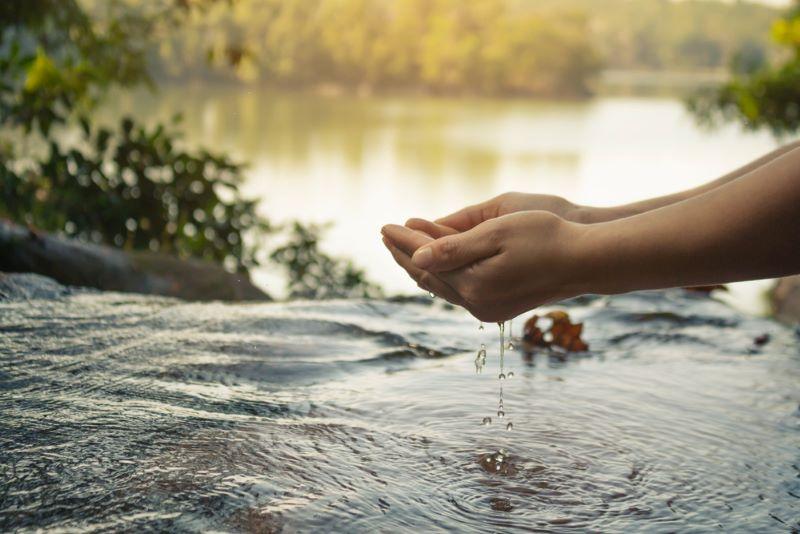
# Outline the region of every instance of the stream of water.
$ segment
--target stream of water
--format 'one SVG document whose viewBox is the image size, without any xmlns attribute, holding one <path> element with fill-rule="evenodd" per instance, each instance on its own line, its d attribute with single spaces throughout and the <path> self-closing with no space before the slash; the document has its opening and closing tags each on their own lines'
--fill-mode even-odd
<svg viewBox="0 0 800 534">
<path fill-rule="evenodd" d="M 424 297 L 391 301 L 339 301 L 235 305 L 186 303 L 168 299 L 66 289 L 38 276 L 13 276 L 0 282 L 0 531 L 48 529 L 264 532 L 287 531 L 552 531 L 657 532 L 680 531 L 789 531 L 800 527 L 800 340 L 791 329 L 738 312 L 717 301 L 676 291 L 577 300 L 566 305 L 571 317 L 583 323 L 591 352 L 563 357 L 506 350 L 502 371 L 515 377 L 503 382 L 502 398 L 515 429 L 479 424 L 497 403 L 497 330 L 478 330 L 472 317 Z M 487 345 L 487 372 L 476 374 L 473 360 L 480 343 Z"/>
</svg>

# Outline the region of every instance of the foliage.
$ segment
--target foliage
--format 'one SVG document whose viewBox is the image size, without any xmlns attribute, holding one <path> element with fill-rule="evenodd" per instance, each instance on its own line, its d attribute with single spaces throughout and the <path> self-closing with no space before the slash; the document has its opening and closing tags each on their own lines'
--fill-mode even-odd
<svg viewBox="0 0 800 534">
<path fill-rule="evenodd" d="M 556 9 L 544 13 L 522 9 L 510 0 L 484 0 L 477 2 L 449 0 L 241 0 L 228 7 L 213 8 L 165 40 L 155 53 L 160 58 L 158 75 L 179 79 L 208 75 L 205 50 L 210 47 L 212 58 L 235 59 L 233 73 L 236 79 L 262 81 L 293 87 L 342 86 L 352 88 L 422 90 L 437 93 L 584 95 L 589 92 L 589 83 L 602 65 L 589 39 L 588 20 L 578 12 Z"/>
<path fill-rule="evenodd" d="M 126 117 L 115 130 L 95 125 L 90 112 L 112 87 L 151 83 L 147 60 L 152 38 L 165 25 L 171 26 L 193 12 L 190 7 L 210 8 L 215 0 L 166 0 L 147 2 L 147 9 L 131 10 L 122 2 L 103 2 L 104 14 L 90 18 L 76 0 L 31 0 L 0 4 L 0 136 L 0 215 L 47 230 L 61 232 L 71 237 L 133 249 L 151 249 L 223 263 L 228 270 L 244 270 L 257 265 L 262 254 L 260 237 L 274 229 L 256 212 L 256 202 L 242 197 L 237 189 L 243 178 L 243 165 L 231 161 L 226 155 L 183 148 L 174 126 L 145 127 Z M 329 257 L 317 248 L 319 229 L 295 223 L 291 243 L 275 251 L 271 258 L 288 268 L 292 296 L 378 296 L 378 288 L 366 281 L 363 273 L 348 263 Z"/>
<path fill-rule="evenodd" d="M 117 19 L 102 30 L 98 29 L 74 0 L 31 0 L 23 2 L 4 2 L 0 7 L 0 123 L 6 126 L 21 126 L 27 133 L 36 130 L 47 136 L 53 124 L 64 124 L 77 108 L 87 108 L 113 85 L 128 86 L 148 80 L 145 64 L 145 45 L 141 37 L 150 25 L 147 20 L 134 16 Z"/>
<path fill-rule="evenodd" d="M 122 119 L 118 132 L 102 128 L 92 131 L 89 122 L 83 121 L 84 144 L 90 149 L 71 148 L 64 150 L 54 141 L 50 141 L 48 155 L 18 173 L 0 163 L 0 214 L 48 230 L 63 230 L 68 236 L 133 249 L 147 248 L 224 263 L 229 270 L 242 270 L 257 264 L 256 247 L 245 246 L 245 230 L 269 231 L 269 225 L 255 213 L 255 202 L 241 199 L 236 190 L 241 177 L 241 166 L 230 161 L 224 156 L 201 151 L 194 153 L 181 150 L 174 146 L 175 136 L 161 126 L 148 130 L 129 119 Z"/>
<path fill-rule="evenodd" d="M 769 129 L 776 137 L 798 132 L 800 128 L 800 1 L 797 6 L 774 24 L 772 34 L 773 40 L 785 49 L 785 56 L 776 64 L 750 62 L 746 64 L 742 59 L 732 65 L 732 79 L 721 87 L 701 92 L 689 101 L 689 107 L 702 123 L 712 126 L 724 121 L 737 121 L 750 130 Z"/>
<path fill-rule="evenodd" d="M 543 9 L 559 6 L 583 10 L 591 21 L 592 44 L 604 58 L 608 68 L 618 70 L 649 70 L 656 69 L 679 70 L 699 70 L 723 68 L 745 46 L 759 49 L 760 53 L 767 54 L 769 42 L 765 35 L 778 12 L 775 8 L 755 2 L 729 2 L 706 0 L 667 1 L 663 0 L 538 0 L 529 3 L 539 5 Z"/>
<path fill-rule="evenodd" d="M 309 88 L 333 86 L 375 90 L 412 89 L 437 93 L 520 94 L 553 96 L 586 94 L 599 69 L 719 69 L 746 47 L 748 54 L 768 55 L 766 32 L 777 11 L 767 6 L 746 2 L 635 0 L 492 0 L 471 1 L 453 0 L 237 0 L 232 7 L 220 4 L 190 17 L 188 23 L 161 39 L 153 51 L 157 78 L 184 81 L 191 79 L 237 80 Z M 233 69 L 209 69 L 208 50 L 212 58 Z M 141 0 L 127 0 L 134 5 L 147 4 Z M 103 5 L 103 0 L 92 0 L 93 5 Z"/>
<path fill-rule="evenodd" d="M 0 23 L 3 53 L 0 66 L 4 82 L 0 88 L 0 124 L 18 129 L 0 158 L 0 214 L 51 231 L 61 231 L 70 236 L 137 249 L 146 248 L 223 262 L 229 270 L 241 270 L 256 264 L 257 247 L 246 245 L 245 232 L 269 229 L 267 223 L 255 214 L 255 203 L 241 198 L 237 191 L 243 168 L 223 155 L 181 150 L 175 133 L 161 125 L 149 130 L 125 118 L 117 131 L 95 127 L 86 115 L 111 86 L 148 82 L 142 31 L 152 27 L 154 21 L 135 14 L 116 18 L 102 26 L 91 20 L 74 0 L 39 0 L 31 2 L 15 2 L 2 8 Z M 79 140 L 63 141 L 75 135 L 75 116 L 80 116 Z M 23 150 L 26 144 L 45 146 L 44 150 Z M 26 137 L 29 143 L 14 142 Z"/>
<path fill-rule="evenodd" d="M 374 298 L 382 296 L 382 292 L 378 286 L 367 281 L 365 273 L 348 261 L 333 258 L 319 250 L 320 233 L 325 229 L 318 225 L 303 225 L 296 222 L 292 226 L 289 241 L 271 253 L 271 259 L 286 269 L 289 280 L 289 297 L 294 298 L 320 299 L 325 298 Z"/>
</svg>

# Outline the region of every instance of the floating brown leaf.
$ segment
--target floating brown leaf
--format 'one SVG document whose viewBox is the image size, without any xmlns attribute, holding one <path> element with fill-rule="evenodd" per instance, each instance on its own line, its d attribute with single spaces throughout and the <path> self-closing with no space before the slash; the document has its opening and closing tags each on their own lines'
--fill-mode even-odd
<svg viewBox="0 0 800 534">
<path fill-rule="evenodd" d="M 534 315 L 524 324 L 524 329 L 523 340 L 529 344 L 538 347 L 548 347 L 549 343 L 544 338 L 544 332 L 536 325 L 540 317 L 538 315 Z"/>
<path fill-rule="evenodd" d="M 547 348 L 555 346 L 570 352 L 578 352 L 587 351 L 589 347 L 581 338 L 583 327 L 582 323 L 573 324 L 568 314 L 563 311 L 554 311 L 544 315 L 545 318 L 550 319 L 552 323 L 548 330 L 544 331 L 537 325 L 540 318 L 537 314 L 533 316 L 524 324 L 524 340 L 527 347 L 531 350 L 535 348 Z"/>
</svg>

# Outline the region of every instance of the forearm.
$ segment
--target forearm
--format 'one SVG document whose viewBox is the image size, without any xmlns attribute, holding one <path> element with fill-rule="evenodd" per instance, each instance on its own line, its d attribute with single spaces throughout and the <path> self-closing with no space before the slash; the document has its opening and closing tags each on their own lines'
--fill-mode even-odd
<svg viewBox="0 0 800 534">
<path fill-rule="evenodd" d="M 711 284 L 780 276 L 800 272 L 800 148 L 784 154 L 742 176 L 710 190 L 676 203 L 627 218 L 582 227 L 575 243 L 576 265 L 592 266 L 584 273 L 577 272 L 575 279 L 580 292 L 611 294 L 636 290 Z"/>
<path fill-rule="evenodd" d="M 586 224 L 604 222 L 640 214 L 674 204 L 704 194 L 750 173 L 799 147 L 800 147 L 800 140 L 781 147 L 758 159 L 740 168 L 713 181 L 695 188 L 664 196 L 654 198 L 623 205 L 605 208 L 579 206 L 575 208 L 572 219 Z"/>
</svg>

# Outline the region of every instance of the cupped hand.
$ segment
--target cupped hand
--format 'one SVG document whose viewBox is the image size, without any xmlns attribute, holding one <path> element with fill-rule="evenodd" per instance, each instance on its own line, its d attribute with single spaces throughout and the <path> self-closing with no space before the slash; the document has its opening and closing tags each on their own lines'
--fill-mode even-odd
<svg viewBox="0 0 800 534">
<path fill-rule="evenodd" d="M 425 232 L 397 225 L 388 225 L 383 228 L 384 241 L 396 260 L 422 288 L 465 308 L 481 321 L 490 322 L 504 321 L 541 305 L 577 295 L 582 265 L 578 258 L 576 245 L 582 234 L 582 225 L 568 222 L 550 212 L 540 211 L 521 211 L 489 219 L 461 232 L 452 232 L 439 237 L 437 227 Z"/>
<path fill-rule="evenodd" d="M 467 207 L 433 222 L 415 218 L 409 220 L 406 224 L 409 228 L 421 231 L 435 238 L 469 230 L 482 223 L 502 216 L 522 211 L 545 211 L 556 215 L 568 221 L 581 222 L 585 209 L 559 196 L 513 192 L 507 192 L 484 202 Z"/>
</svg>

